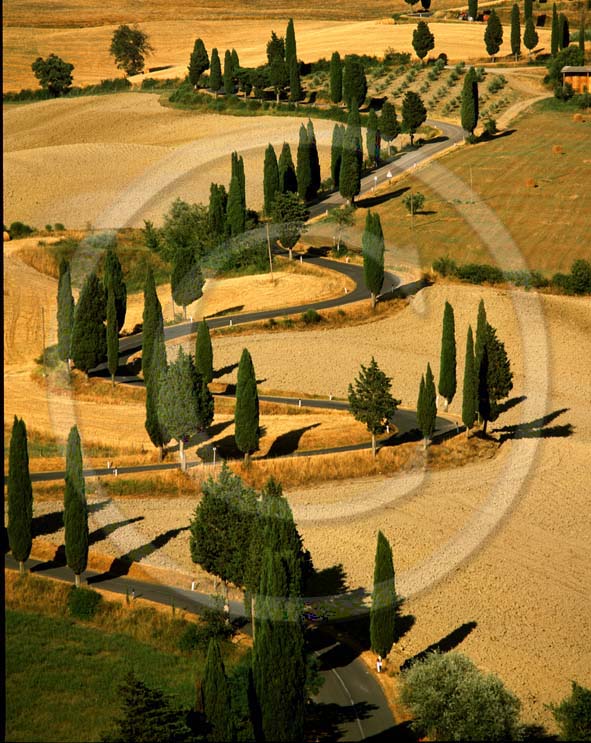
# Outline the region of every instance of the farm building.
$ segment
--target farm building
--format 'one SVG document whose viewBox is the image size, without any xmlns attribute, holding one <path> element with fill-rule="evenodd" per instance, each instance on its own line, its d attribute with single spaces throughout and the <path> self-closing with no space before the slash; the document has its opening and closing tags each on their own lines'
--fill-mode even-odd
<svg viewBox="0 0 591 743">
<path fill-rule="evenodd" d="M 591 92 L 591 66 L 564 66 L 561 71 L 563 79 L 563 85 L 569 83 L 572 87 L 575 93 Z"/>
</svg>

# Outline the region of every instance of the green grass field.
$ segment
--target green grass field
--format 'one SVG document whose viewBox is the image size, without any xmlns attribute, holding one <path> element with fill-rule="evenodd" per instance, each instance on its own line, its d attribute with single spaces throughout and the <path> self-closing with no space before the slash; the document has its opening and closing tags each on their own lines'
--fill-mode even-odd
<svg viewBox="0 0 591 743">
<path fill-rule="evenodd" d="M 147 685 L 158 687 L 174 695 L 180 704 L 190 707 L 194 702 L 196 674 L 202 672 L 201 659 L 164 653 L 149 645 L 141 643 L 124 634 L 106 634 L 98 629 L 82 626 L 72 620 L 18 611 L 6 610 L 6 739 L 12 741 L 97 741 L 118 713 L 118 687 L 127 672 L 132 669 Z"/>
<path fill-rule="evenodd" d="M 461 179 L 469 187 L 472 178 L 473 190 L 494 212 L 511 234 L 528 266 L 550 275 L 558 271 L 568 271 L 576 258 L 590 258 L 589 229 L 591 210 L 591 156 L 588 148 L 591 137 L 591 114 L 576 114 L 575 109 L 550 100 L 536 105 L 532 113 L 523 115 L 512 125 L 513 132 L 489 142 L 464 147 L 392 185 L 388 194 L 378 194 L 378 199 L 359 200 L 356 226 L 359 233 L 363 230 L 366 208 L 370 207 L 380 214 L 388 249 L 387 262 L 392 266 L 410 263 L 428 269 L 435 258 L 449 255 L 459 262 L 493 262 L 483 241 L 461 215 L 458 204 L 446 199 L 425 183 L 443 183 L 442 168 Z M 426 195 L 424 213 L 415 216 L 414 227 L 402 200 L 410 188 Z M 513 269 L 519 266 L 501 266 L 505 269 Z"/>
</svg>

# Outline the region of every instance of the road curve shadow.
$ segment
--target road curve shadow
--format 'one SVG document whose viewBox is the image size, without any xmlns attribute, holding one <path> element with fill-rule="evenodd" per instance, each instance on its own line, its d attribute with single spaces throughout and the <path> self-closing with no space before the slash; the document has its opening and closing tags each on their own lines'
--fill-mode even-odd
<svg viewBox="0 0 591 743">
<path fill-rule="evenodd" d="M 341 725 L 354 723 L 358 719 L 362 721 L 370 718 L 372 713 L 377 707 L 366 702 L 358 702 L 353 706 L 344 706 L 334 703 L 327 703 L 312 701 L 306 705 L 305 716 L 305 741 L 341 741 L 345 733 L 341 730 Z"/>
<path fill-rule="evenodd" d="M 407 186 L 405 187 L 399 188 L 394 191 L 381 194 L 377 196 L 367 196 L 357 200 L 357 206 L 363 208 L 372 208 L 399 197 L 411 189 Z"/>
<path fill-rule="evenodd" d="M 477 621 L 471 621 L 463 624 L 438 641 L 412 657 L 405 660 L 400 669 L 402 671 L 406 670 L 416 663 L 425 659 L 430 653 L 435 652 L 446 653 L 454 649 L 474 630 L 477 625 Z"/>
</svg>

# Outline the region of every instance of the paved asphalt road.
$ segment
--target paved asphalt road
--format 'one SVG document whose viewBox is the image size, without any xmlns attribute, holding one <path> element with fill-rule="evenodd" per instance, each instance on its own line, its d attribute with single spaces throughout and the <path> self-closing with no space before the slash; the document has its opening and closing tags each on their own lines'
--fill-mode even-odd
<svg viewBox="0 0 591 743">
<path fill-rule="evenodd" d="M 330 630 L 314 630 L 313 644 L 320 661 L 324 683 L 315 700 L 321 705 L 320 711 L 327 716 L 322 720 L 333 729 L 335 739 L 343 741 L 360 741 L 369 738 L 376 739 L 383 735 L 387 740 L 389 732 L 394 726 L 394 721 L 380 685 L 366 666 L 349 647 L 341 643 Z M 136 596 L 194 614 L 200 614 L 205 607 L 215 605 L 210 595 L 160 584 L 141 581 L 121 575 L 86 570 L 83 579 L 89 586 L 131 596 L 133 590 Z M 73 583 L 72 571 L 64 565 L 29 559 L 26 564 L 33 574 L 54 578 Z M 244 617 L 243 602 L 229 601 L 231 618 Z M 18 563 L 9 555 L 5 555 L 5 566 L 12 570 L 18 570 Z M 250 623 L 241 628 L 250 634 Z"/>
</svg>

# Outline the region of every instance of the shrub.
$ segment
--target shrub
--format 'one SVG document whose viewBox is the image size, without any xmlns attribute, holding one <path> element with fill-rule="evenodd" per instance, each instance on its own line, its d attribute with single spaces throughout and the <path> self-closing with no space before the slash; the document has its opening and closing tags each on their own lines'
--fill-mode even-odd
<svg viewBox="0 0 591 743">
<path fill-rule="evenodd" d="M 561 740 L 582 741 L 591 739 L 591 690 L 580 685 L 573 681 L 571 695 L 563 699 L 558 706 L 550 705 L 549 707 L 553 714 L 559 728 Z"/>
<path fill-rule="evenodd" d="M 591 293 L 591 264 L 588 260 L 580 259 L 573 262 L 571 269 L 571 284 L 574 294 L 587 294 Z"/>
<path fill-rule="evenodd" d="M 402 200 L 408 212 L 418 213 L 422 208 L 425 201 L 425 197 L 422 193 L 418 192 L 413 192 L 405 195 Z"/>
<path fill-rule="evenodd" d="M 29 236 L 35 232 L 35 228 L 32 227 L 24 223 L 19 221 L 14 221 L 10 226 L 8 231 L 10 235 L 11 239 L 16 239 L 23 238 Z"/>
<path fill-rule="evenodd" d="M 269 269 L 266 241 L 251 234 L 245 233 L 238 236 L 221 244 L 217 250 L 207 257 L 207 267 L 213 270 L 216 274 L 241 273 L 249 272 L 254 273 L 265 272 Z"/>
<path fill-rule="evenodd" d="M 516 286 L 521 286 L 527 289 L 532 288 L 542 288 L 548 286 L 549 282 L 539 271 L 532 271 L 525 270 L 521 271 L 510 271 L 504 272 L 505 281 L 512 283 Z"/>
<path fill-rule="evenodd" d="M 102 600 L 101 594 L 94 590 L 72 586 L 68 594 L 67 605 L 70 615 L 76 618 L 87 620 L 93 618 Z"/>
<path fill-rule="evenodd" d="M 322 321 L 322 317 L 316 310 L 312 309 L 308 309 L 305 313 L 302 314 L 302 321 L 307 325 L 314 324 L 318 323 Z"/>
<path fill-rule="evenodd" d="M 490 136 L 494 136 L 498 132 L 496 120 L 491 117 L 486 117 L 484 120 L 484 131 L 486 135 Z"/>
<path fill-rule="evenodd" d="M 574 291 L 572 283 L 572 278 L 569 274 L 559 273 L 555 273 L 551 280 L 551 283 L 553 287 L 566 294 L 574 294 Z"/>
<path fill-rule="evenodd" d="M 54 228 L 55 231 L 65 231 L 65 226 L 61 223 L 55 223 Z"/>
<path fill-rule="evenodd" d="M 497 267 L 484 264 L 466 264 L 458 268 L 457 275 L 461 280 L 476 284 L 489 283 L 494 284 L 503 282 L 505 277 L 503 271 Z"/>
<path fill-rule="evenodd" d="M 563 86 L 561 83 L 557 82 L 554 87 L 554 95 L 558 100 L 567 101 L 574 97 L 574 89 L 570 83 L 565 83 Z"/>
<path fill-rule="evenodd" d="M 440 53 L 437 58 L 437 61 L 442 63 L 442 67 L 448 64 L 448 58 L 446 54 L 447 53 Z"/>
<path fill-rule="evenodd" d="M 230 638 L 234 633 L 234 626 L 230 623 L 226 622 L 226 618 L 223 612 L 220 608 L 208 608 L 203 611 L 200 623 L 189 623 L 185 630 L 179 639 L 178 644 L 180 651 L 189 653 L 196 649 L 206 651 L 212 638 L 223 640 Z"/>
<path fill-rule="evenodd" d="M 432 265 L 433 270 L 439 274 L 444 277 L 449 276 L 457 276 L 458 267 L 456 261 L 446 255 L 445 257 L 439 258 L 434 261 Z"/>
<path fill-rule="evenodd" d="M 45 231 L 48 232 L 52 232 L 53 229 L 51 224 L 46 224 L 45 227 Z"/>
</svg>

